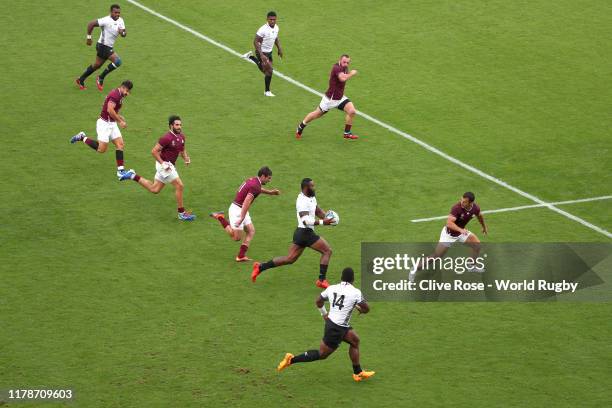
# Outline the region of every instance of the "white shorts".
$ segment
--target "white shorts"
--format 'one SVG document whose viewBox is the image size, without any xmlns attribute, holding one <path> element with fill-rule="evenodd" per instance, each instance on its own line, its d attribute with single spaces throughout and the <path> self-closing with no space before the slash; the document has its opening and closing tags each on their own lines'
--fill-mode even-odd
<svg viewBox="0 0 612 408">
<path fill-rule="evenodd" d="M 156 170 L 155 179 L 165 184 L 170 183 L 180 177 L 174 165 L 172 165 L 168 171 L 164 170 L 161 163 L 156 162 Z"/>
<path fill-rule="evenodd" d="M 248 210 L 244 219 L 240 225 L 236 228 L 235 224 L 239 219 L 241 214 L 242 208 L 234 203 L 232 203 L 229 208 L 228 213 L 229 215 L 230 225 L 232 229 L 243 230 L 245 225 L 249 225 L 253 223 L 252 222 Z"/>
<path fill-rule="evenodd" d="M 441 243 L 448 247 L 450 247 L 453 243 L 457 242 L 464 243 L 472 233 L 468 231 L 468 234 L 462 234 L 458 236 L 453 236 L 448 233 L 445 225 L 442 229 L 439 240 L 439 243 Z"/>
<path fill-rule="evenodd" d="M 331 109 L 339 107 L 344 101 L 348 100 L 347 96 L 343 96 L 340 100 L 333 100 L 324 95 L 319 105 L 319 107 L 323 112 L 327 112 Z"/>
<path fill-rule="evenodd" d="M 114 140 L 122 137 L 121 133 L 118 126 L 116 122 L 108 122 L 99 117 L 96 124 L 97 138 L 99 142 L 109 143 L 109 140 Z"/>
</svg>

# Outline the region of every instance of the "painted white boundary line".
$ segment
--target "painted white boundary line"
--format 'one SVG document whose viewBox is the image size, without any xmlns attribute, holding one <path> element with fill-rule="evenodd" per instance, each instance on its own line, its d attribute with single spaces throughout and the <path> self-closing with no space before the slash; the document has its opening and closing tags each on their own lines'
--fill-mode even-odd
<svg viewBox="0 0 612 408">
<path fill-rule="evenodd" d="M 609 238 L 612 238 L 612 233 L 585 220 L 556 207 L 551 203 L 547 203 L 539 198 L 531 194 L 521 190 L 505 182 L 453 157 L 434 147 L 398 129 L 375 118 L 359 110 L 357 114 L 370 121 L 378 125 L 419 145 L 429 151 L 440 156 L 449 161 L 475 174 L 516 193 L 536 203 L 585 226 L 604 235 Z M 157 12 L 134 0 L 126 0 L 130 3 L 140 8 L 148 13 L 161 19 L 203 40 L 224 50 L 233 55 L 241 58 L 241 54 L 233 49 L 170 18 Z M 311 93 L 321 97 L 321 93 L 275 70 L 275 75 Z"/>
<path fill-rule="evenodd" d="M 482 211 L 482 214 L 500 213 L 503 212 L 517 211 L 525 209 L 536 208 L 544 207 L 546 205 L 540 204 L 532 204 L 534 205 L 529 205 L 513 207 Z M 554 205 L 562 205 L 580 203 L 595 201 L 606 200 L 612 199 L 612 194 L 607 196 L 596 197 L 590 198 L 573 200 L 554 202 L 547 204 Z M 411 222 L 416 223 L 447 219 L 448 215 L 447 215 L 418 219 L 411 220 Z"/>
</svg>

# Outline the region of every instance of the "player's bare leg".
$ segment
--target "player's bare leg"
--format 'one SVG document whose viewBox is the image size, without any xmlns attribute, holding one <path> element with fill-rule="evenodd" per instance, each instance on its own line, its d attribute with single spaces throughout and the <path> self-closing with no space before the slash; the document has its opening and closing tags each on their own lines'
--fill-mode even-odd
<svg viewBox="0 0 612 408">
<path fill-rule="evenodd" d="M 449 248 L 449 246 L 443 243 L 438 243 L 435 249 L 434 248 L 434 253 L 424 259 L 423 262 L 417 262 L 409 272 L 409 281 L 414 282 L 416 274 L 418 271 L 425 268 L 425 264 L 429 258 L 430 259 L 440 258 L 445 255 Z"/>
<path fill-rule="evenodd" d="M 241 237 L 241 230 L 233 229 L 230 224 L 225 218 L 223 211 L 214 212 L 208 215 L 213 218 L 217 219 L 220 223 L 225 232 L 229 235 L 232 240 L 236 241 L 240 241 Z"/>
<path fill-rule="evenodd" d="M 124 142 L 122 137 L 118 137 L 120 138 L 113 139 L 112 142 L 115 146 L 115 150 L 117 169 L 117 175 L 119 178 L 124 171 Z"/>
<path fill-rule="evenodd" d="M 281 371 L 291 365 L 296 363 L 317 361 L 318 360 L 324 360 L 336 350 L 330 347 L 328 347 L 322 340 L 320 344 L 319 350 L 309 350 L 299 355 L 295 356 L 293 354 L 287 353 L 283 359 L 279 364 L 276 371 Z"/>
<path fill-rule="evenodd" d="M 97 147 L 95 150 L 99 153 L 104 153 L 106 152 L 108 147 L 108 143 L 104 142 L 99 142 L 99 141 L 95 143 L 97 143 Z M 87 143 L 86 140 L 85 143 Z"/>
<path fill-rule="evenodd" d="M 184 212 L 184 208 L 183 197 L 184 186 L 181 179 L 180 178 L 176 178 L 176 179 L 172 181 L 172 183 L 175 189 L 175 194 L 177 205 L 179 209 L 183 208 L 183 211 L 178 211 L 180 212 Z"/>
<path fill-rule="evenodd" d="M 465 242 L 471 249 L 472 255 L 472 259 L 476 260 L 475 259 L 479 257 L 481 247 L 481 243 L 476 234 L 470 233 L 467 238 Z M 476 267 L 472 267 L 474 268 L 468 269 L 468 272 L 484 273 L 484 269 Z"/>
<path fill-rule="evenodd" d="M 270 90 L 270 86 L 272 78 L 273 72 L 272 62 L 267 58 L 266 57 L 262 63 L 262 69 L 264 74 L 265 92 L 265 96 L 275 96 Z"/>
<path fill-rule="evenodd" d="M 298 126 L 296 132 L 296 138 L 299 139 L 301 138 L 303 130 L 307 125 L 310 122 L 321 117 L 325 114 L 318 106 L 315 110 L 307 114 L 306 116 L 303 120 Z"/>
<path fill-rule="evenodd" d="M 360 342 L 359 336 L 357 334 L 354 330 L 350 329 L 345 335 L 343 340 L 349 344 L 349 349 L 348 353 L 352 363 L 353 369 L 353 379 L 356 381 L 361 381 L 370 377 L 376 373 L 373 371 L 365 371 L 361 369 L 360 362 L 359 344 Z"/>
<path fill-rule="evenodd" d="M 105 153 L 108 146 L 108 142 L 102 142 L 98 141 L 86 136 L 85 132 L 80 131 L 78 134 L 71 137 L 70 142 L 73 144 L 80 141 L 87 145 L 95 151 L 99 153 Z"/>
<path fill-rule="evenodd" d="M 328 288 L 329 284 L 326 278 L 326 274 L 332 253 L 332 249 L 325 239 L 321 237 L 310 247 L 320 253 L 321 253 L 320 264 L 320 271 L 318 280 L 315 283 L 317 287 L 324 288 Z"/>
<path fill-rule="evenodd" d="M 103 59 L 97 56 L 96 57 L 95 62 L 86 68 L 86 69 L 80 77 L 76 79 L 76 83 L 78 87 L 82 90 L 86 89 L 84 81 L 89 76 L 94 72 L 104 63 Z"/>
<path fill-rule="evenodd" d="M 244 239 L 240 247 L 239 253 L 236 257 L 236 261 L 241 262 L 249 261 L 252 260 L 245 255 L 255 234 L 255 228 L 253 224 L 250 224 L 244 225 Z"/>
<path fill-rule="evenodd" d="M 343 109 L 345 113 L 345 126 L 343 138 L 348 139 L 358 139 L 358 136 L 354 135 L 351 130 L 353 119 L 356 114 L 356 110 L 352 102 L 348 102 Z"/>
<path fill-rule="evenodd" d="M 121 58 L 114 52 L 107 58 L 111 61 L 105 69 L 96 79 L 96 84 L 99 91 L 103 91 L 103 83 L 105 78 L 108 74 L 121 66 L 122 62 Z"/>
<path fill-rule="evenodd" d="M 160 181 L 156 179 L 152 182 L 140 176 L 135 175 L 133 179 L 135 181 L 142 186 L 147 190 L 153 194 L 157 194 L 164 188 L 165 184 Z"/>
<path fill-rule="evenodd" d="M 273 258 L 273 259 L 267 262 L 263 263 L 255 262 L 253 266 L 253 270 L 251 276 L 252 281 L 255 282 L 259 274 L 268 269 L 280 266 L 289 264 L 293 264 L 302 254 L 305 248 L 296 244 L 292 244 L 289 249 L 287 256 Z"/>
</svg>

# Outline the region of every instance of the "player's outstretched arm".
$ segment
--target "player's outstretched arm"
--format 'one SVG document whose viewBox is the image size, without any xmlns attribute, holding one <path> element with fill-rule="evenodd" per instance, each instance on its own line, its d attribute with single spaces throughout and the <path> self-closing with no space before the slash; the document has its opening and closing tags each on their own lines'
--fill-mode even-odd
<svg viewBox="0 0 612 408">
<path fill-rule="evenodd" d="M 252 193 L 248 193 L 244 201 L 241 209 L 241 213 L 239 218 L 232 227 L 238 227 L 242 223 L 245 218 L 252 203 L 255 197 Z"/>
<path fill-rule="evenodd" d="M 153 157 L 155 158 L 155 160 L 161 164 L 163 164 L 163 160 L 161 157 L 162 146 L 158 143 L 156 143 L 151 152 Z"/>
<path fill-rule="evenodd" d="M 112 119 L 118 122 L 119 126 L 123 128 L 127 127 L 127 124 L 122 116 L 119 115 L 115 110 L 116 103 L 112 100 L 108 102 L 107 109 L 108 113 Z"/>
<path fill-rule="evenodd" d="M 261 191 L 263 194 L 274 195 L 280 195 L 281 193 L 279 189 L 266 189 L 262 188 Z"/>
<path fill-rule="evenodd" d="M 487 235 L 488 233 L 488 228 L 485 223 L 483 216 L 479 213 L 477 216 L 478 220 L 482 227 L 482 231 L 484 235 Z"/>
<path fill-rule="evenodd" d="M 324 298 L 320 295 L 316 298 L 315 303 L 316 307 L 317 307 L 321 314 L 323 318 L 323 319 L 327 319 L 328 315 L 328 313 L 325 307 L 325 298 Z"/>
<path fill-rule="evenodd" d="M 255 35 L 253 42 L 254 47 L 255 49 L 259 54 L 262 58 L 265 58 L 261 50 L 261 46 L 263 41 L 263 38 L 257 35 Z"/>
<path fill-rule="evenodd" d="M 315 214 L 318 218 L 323 219 L 325 218 L 325 213 L 321 208 L 317 206 L 315 212 Z"/>
<path fill-rule="evenodd" d="M 189 165 L 190 163 L 190 158 L 185 148 L 184 150 L 180 152 L 180 154 L 183 159 L 185 163 L 185 165 Z"/>
<path fill-rule="evenodd" d="M 368 306 L 367 302 L 363 302 L 355 305 L 355 309 L 360 313 L 362 314 L 366 314 L 369 313 L 370 309 L 369 304 Z"/>
<path fill-rule="evenodd" d="M 455 215 L 449 214 L 446 225 L 446 227 L 453 231 L 463 234 L 467 232 L 466 231 L 457 225 L 455 222 L 457 219 Z"/>
<path fill-rule="evenodd" d="M 92 20 L 94 21 L 89 22 L 87 26 L 87 38 L 86 43 L 88 46 L 92 45 L 92 34 L 94 27 L 99 27 L 98 21 L 96 20 Z"/>
<path fill-rule="evenodd" d="M 279 57 L 283 58 L 283 53 L 281 45 L 278 36 L 275 40 L 275 44 L 277 48 L 277 52 L 279 56 Z"/>
<path fill-rule="evenodd" d="M 341 72 L 338 74 L 338 78 L 341 82 L 345 82 L 354 76 L 357 75 L 358 71 L 353 69 L 349 73 L 345 73 Z"/>
</svg>

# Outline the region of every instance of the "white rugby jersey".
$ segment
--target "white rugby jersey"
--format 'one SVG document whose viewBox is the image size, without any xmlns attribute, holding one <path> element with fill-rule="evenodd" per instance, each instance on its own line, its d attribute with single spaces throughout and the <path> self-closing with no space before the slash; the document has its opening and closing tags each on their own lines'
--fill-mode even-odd
<svg viewBox="0 0 612 408">
<path fill-rule="evenodd" d="M 341 283 L 330 286 L 321 293 L 322 298 L 329 301 L 330 307 L 328 317 L 332 322 L 340 326 L 349 327 L 350 318 L 355 305 L 365 302 L 360 289 L 355 288 L 352 284 L 345 282 L 341 282 Z"/>
<path fill-rule="evenodd" d="M 109 16 L 103 17 L 97 20 L 99 26 L 101 30 L 101 33 L 98 42 L 107 46 L 112 47 L 114 46 L 114 43 L 119 34 L 118 28 L 125 29 L 124 21 L 120 16 L 115 22 L 109 14 Z"/>
<path fill-rule="evenodd" d="M 261 48 L 262 52 L 266 52 L 267 53 L 272 52 L 274 45 L 276 39 L 277 39 L 279 31 L 279 27 L 276 23 L 273 29 L 266 23 L 258 29 L 256 35 L 264 39 L 262 40 Z"/>
<path fill-rule="evenodd" d="M 296 203 L 296 214 L 298 222 L 298 228 L 313 228 L 304 225 L 300 218 L 300 212 L 304 212 L 307 211 L 311 217 L 315 217 L 316 210 L 317 206 L 317 201 L 315 197 L 308 197 L 302 193 L 300 193 L 297 198 Z"/>
</svg>

